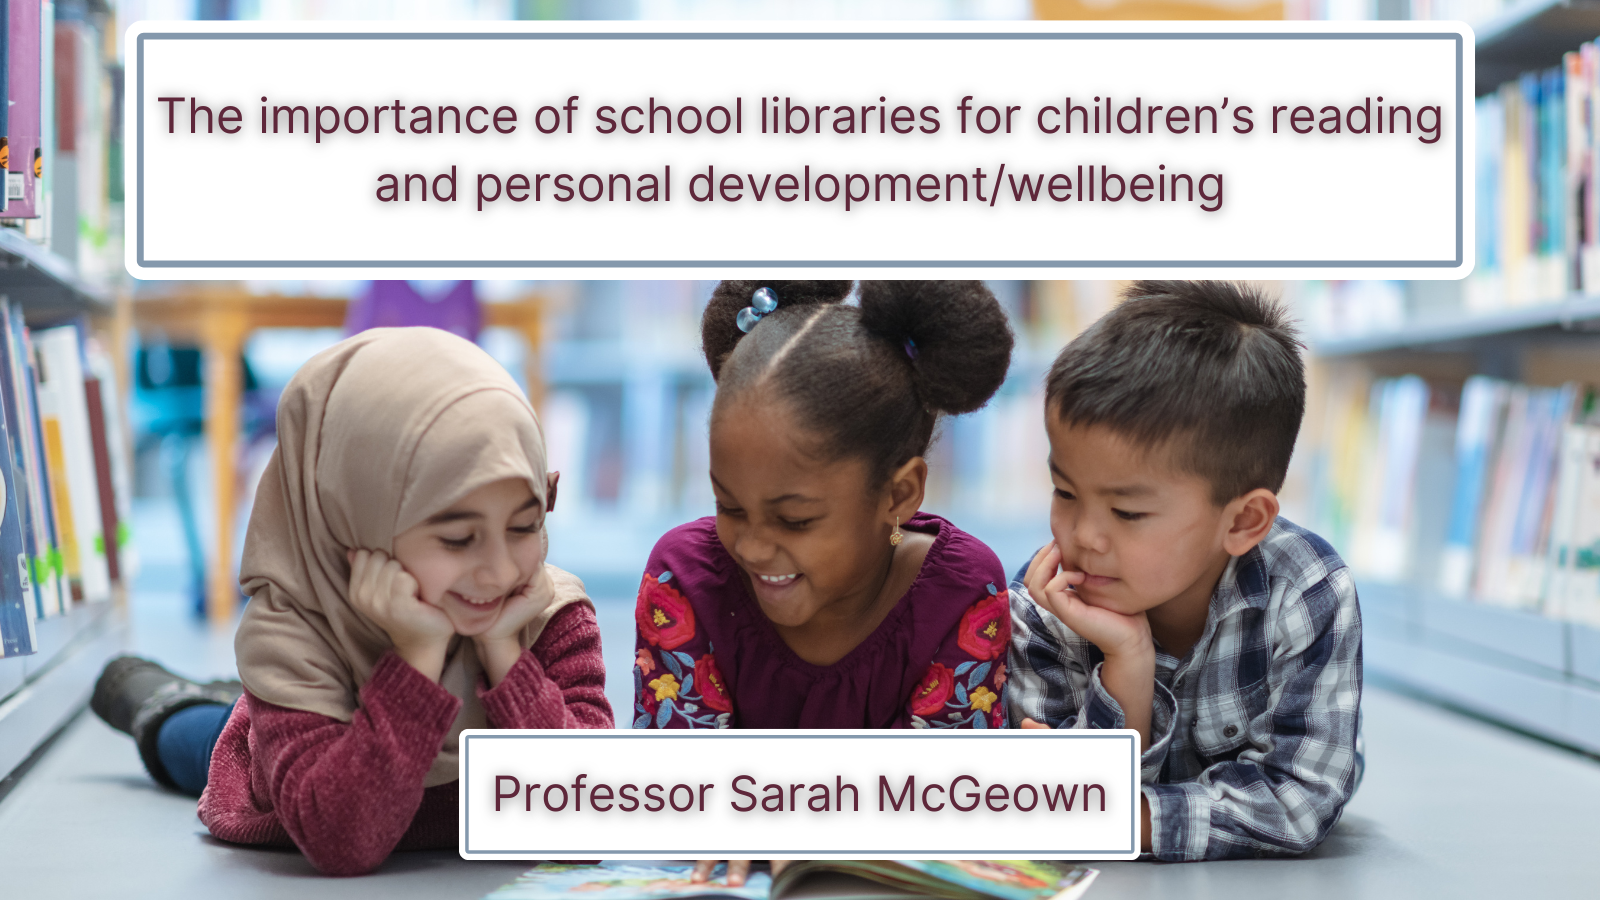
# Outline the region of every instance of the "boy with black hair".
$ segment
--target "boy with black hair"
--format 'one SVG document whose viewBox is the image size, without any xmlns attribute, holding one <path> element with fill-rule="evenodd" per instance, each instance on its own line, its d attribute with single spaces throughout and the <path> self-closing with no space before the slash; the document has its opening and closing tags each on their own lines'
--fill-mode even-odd
<svg viewBox="0 0 1600 900">
<path fill-rule="evenodd" d="M 1014 727 L 1133 728 L 1142 735 L 1143 849 L 1164 860 L 1218 859 L 1299 853 L 1314 848 L 1335 824 L 1362 775 L 1357 726 L 1361 688 L 1361 631 L 1355 586 L 1343 562 L 1325 540 L 1279 517 L 1278 498 L 1305 408 L 1305 381 L 1299 341 L 1284 311 L 1254 288 L 1223 282 L 1146 281 L 1133 284 L 1121 304 L 1065 347 L 1047 376 L 1046 415 L 1053 485 L 1052 535 L 1013 590 L 1008 715 Z"/>
</svg>

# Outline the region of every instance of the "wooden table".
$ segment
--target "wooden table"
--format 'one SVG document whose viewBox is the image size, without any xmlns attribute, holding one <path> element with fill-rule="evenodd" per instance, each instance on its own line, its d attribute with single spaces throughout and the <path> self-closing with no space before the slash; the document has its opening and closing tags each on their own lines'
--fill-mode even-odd
<svg viewBox="0 0 1600 900">
<path fill-rule="evenodd" d="M 341 328 L 346 320 L 347 299 L 248 293 L 236 286 L 194 286 L 158 296 L 137 298 L 130 303 L 133 327 L 143 334 L 158 334 L 168 341 L 197 343 L 203 351 L 205 432 L 212 465 L 216 520 L 213 546 L 206 568 L 207 617 L 214 625 L 227 626 L 235 614 L 239 589 L 232 562 L 233 526 L 236 498 L 236 458 L 243 384 L 240 360 L 244 345 L 252 331 L 265 328 Z M 538 355 L 542 340 L 543 296 L 530 294 L 511 302 L 483 304 L 485 326 L 513 328 L 525 336 L 529 349 L 524 371 L 531 401 L 539 407 L 543 391 Z"/>
</svg>

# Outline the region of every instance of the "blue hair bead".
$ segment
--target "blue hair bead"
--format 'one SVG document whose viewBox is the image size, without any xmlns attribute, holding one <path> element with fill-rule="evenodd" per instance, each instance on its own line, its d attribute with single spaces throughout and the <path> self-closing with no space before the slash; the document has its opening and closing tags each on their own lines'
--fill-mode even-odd
<svg viewBox="0 0 1600 900">
<path fill-rule="evenodd" d="M 778 305 L 778 301 L 775 293 L 770 287 L 761 287 L 752 294 L 752 305 L 739 311 L 736 318 L 737 327 L 743 332 L 748 333 L 760 319 L 776 310 Z"/>
</svg>

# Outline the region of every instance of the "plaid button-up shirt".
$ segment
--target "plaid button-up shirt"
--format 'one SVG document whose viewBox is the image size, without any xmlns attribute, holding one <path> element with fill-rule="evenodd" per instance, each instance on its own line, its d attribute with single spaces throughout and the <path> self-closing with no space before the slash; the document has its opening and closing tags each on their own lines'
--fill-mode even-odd
<svg viewBox="0 0 1600 900">
<path fill-rule="evenodd" d="M 1315 847 L 1335 824 L 1362 776 L 1363 760 L 1359 742 L 1359 706 L 1362 683 L 1360 620 L 1355 586 L 1343 561 L 1323 539 L 1280 518 L 1258 547 L 1230 561 L 1213 594 L 1203 635 L 1182 660 L 1157 647 L 1150 744 L 1142 754 L 1142 782 L 1151 812 L 1151 853 L 1163 860 L 1203 860 L 1301 853 Z M 1125 728 L 1124 712 L 1100 682 L 1101 651 L 1031 601 L 1020 582 L 1011 589 L 1013 630 L 1009 653 L 1008 718 L 1014 728 L 1025 717 L 1060 728 Z"/>
</svg>

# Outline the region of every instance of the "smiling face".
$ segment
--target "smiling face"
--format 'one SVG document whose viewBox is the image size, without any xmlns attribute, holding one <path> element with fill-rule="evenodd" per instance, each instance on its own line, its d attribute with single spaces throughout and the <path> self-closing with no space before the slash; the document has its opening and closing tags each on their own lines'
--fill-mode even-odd
<svg viewBox="0 0 1600 900">
<path fill-rule="evenodd" d="M 1087 577 L 1076 590 L 1087 603 L 1127 615 L 1150 610 L 1178 600 L 1178 605 L 1203 611 L 1230 555 L 1230 528 L 1236 515 L 1233 505 L 1215 506 L 1208 481 L 1170 465 L 1166 451 L 1143 449 L 1102 426 L 1074 427 L 1050 415 L 1047 422 L 1054 493 L 1051 510 L 1051 530 L 1062 557 L 1062 569 L 1083 571 Z"/>
<path fill-rule="evenodd" d="M 479 635 L 494 625 L 507 599 L 531 580 L 545 560 L 546 544 L 543 528 L 545 510 L 525 480 L 513 478 L 490 483 L 394 538 L 394 558 L 418 581 L 420 599 L 445 611 L 460 636 Z"/>
<path fill-rule="evenodd" d="M 822 462 L 806 448 L 807 437 L 794 423 L 785 403 L 764 401 L 758 390 L 713 413 L 710 446 L 710 471 L 717 504 L 717 534 L 723 545 L 748 576 L 754 596 L 766 616 L 777 625 L 799 629 L 825 610 L 842 608 L 871 597 L 883 583 L 891 555 L 888 536 L 893 523 L 883 518 L 890 505 L 887 492 L 867 486 L 867 461 L 853 458 Z"/>
</svg>

